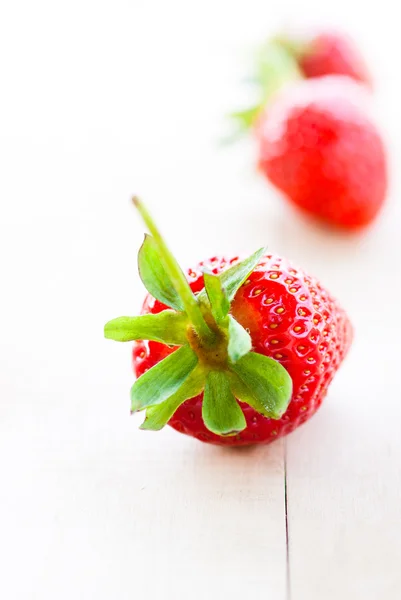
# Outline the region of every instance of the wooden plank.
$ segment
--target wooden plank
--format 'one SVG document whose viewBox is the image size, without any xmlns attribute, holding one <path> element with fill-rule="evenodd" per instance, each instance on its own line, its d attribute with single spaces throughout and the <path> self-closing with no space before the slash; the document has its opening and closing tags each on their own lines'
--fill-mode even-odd
<svg viewBox="0 0 401 600">
<path fill-rule="evenodd" d="M 281 458 L 278 446 L 270 455 L 265 449 L 254 457 L 204 449 L 184 442 L 175 444 L 166 435 L 163 441 L 171 446 L 167 449 L 161 445 L 120 445 L 118 451 L 102 446 L 103 453 L 90 457 L 81 452 L 73 458 L 61 459 L 54 447 L 42 439 L 40 452 L 35 448 L 35 460 L 11 457 L 8 468 L 2 463 L 3 485 L 7 486 L 0 499 L 2 542 L 0 554 L 4 568 L 0 587 L 12 600 L 27 597 L 34 599 L 97 597 L 107 599 L 115 594 L 123 600 L 138 595 L 146 600 L 156 598 L 218 598 L 227 594 L 236 599 L 242 599 L 245 588 L 254 598 L 262 600 L 267 593 L 277 599 L 284 599 L 285 580 Z M 9 453 L 16 450 L 2 436 L 1 449 Z M 20 451 L 29 450 L 23 445 Z"/>
<path fill-rule="evenodd" d="M 234 452 L 205 445 L 168 429 L 159 433 L 138 431 L 138 419 L 129 416 L 129 389 L 133 379 L 130 367 L 130 346 L 103 340 L 102 323 L 121 312 L 133 313 L 143 294 L 126 242 L 131 226 L 107 218 L 98 231 L 89 221 L 66 218 L 53 220 L 51 230 L 41 230 L 39 237 L 29 222 L 18 221 L 18 228 L 26 243 L 21 247 L 11 239 L 15 228 L 4 227 L 2 241 L 12 252 L 13 260 L 6 273 L 15 293 L 3 305 L 8 318 L 3 328 L 0 361 L 3 365 L 0 434 L 1 487 L 0 502 L 0 561 L 3 566 L 0 587 L 2 597 L 12 600 L 27 598 L 40 600 L 80 598 L 124 599 L 218 599 L 224 597 L 242 600 L 245 590 L 256 600 L 286 598 L 283 444 Z M 24 327 L 24 340 L 14 334 L 17 321 Z M 111 226 L 106 245 L 103 230 Z M 130 221 L 131 208 L 124 208 Z M 25 247 L 33 248 L 27 257 Z"/>
<path fill-rule="evenodd" d="M 392 416 L 371 412 L 365 402 L 370 396 L 380 405 L 386 393 L 378 383 L 368 382 L 361 386 L 338 386 L 329 399 L 330 405 L 323 408 L 313 422 L 288 441 L 287 485 L 289 506 L 290 572 L 291 576 L 292 600 L 349 598 L 362 597 L 367 600 L 375 600 L 382 597 L 391 600 L 399 599 L 401 582 L 399 563 L 401 548 L 401 517 L 400 500 L 401 494 L 400 455 L 401 447 L 398 428 L 399 412 L 393 411 Z M 349 406 L 356 403 L 359 407 L 349 412 Z M 361 376 L 366 372 L 366 367 L 359 372 Z M 393 390 L 399 399 L 399 390 Z"/>
<path fill-rule="evenodd" d="M 83 407 L 65 411 L 60 405 L 52 407 L 33 394 L 31 398 L 36 408 L 23 418 L 8 405 L 8 419 L 0 434 L 2 489 L 0 500 L 1 560 L 3 567 L 0 588 L 10 600 L 28 597 L 37 600 L 81 598 L 118 599 L 197 599 L 227 597 L 242 600 L 245 590 L 257 600 L 263 600 L 266 596 L 281 600 L 285 599 L 285 556 L 283 486 L 283 450 L 281 442 L 269 448 L 235 451 L 202 445 L 170 430 L 159 434 L 139 432 L 127 411 L 112 405 L 119 395 L 111 385 L 101 394 L 78 378 L 76 401 Z M 10 403 L 21 402 L 20 394 L 7 396 Z M 68 399 L 53 395 L 54 404 Z M 54 390 L 55 382 L 51 379 L 48 385 Z"/>
<path fill-rule="evenodd" d="M 355 326 L 356 335 L 352 350 L 344 366 L 338 374 L 320 413 L 287 440 L 287 474 L 291 600 L 332 600 L 353 598 L 397 600 L 400 596 L 401 580 L 399 561 L 401 554 L 401 437 L 398 429 L 401 416 L 399 369 L 399 314 L 401 294 L 401 279 L 398 261 L 400 256 L 399 213 L 392 205 L 374 232 L 353 241 L 353 247 L 344 252 L 350 241 L 337 239 L 336 266 L 332 257 L 335 250 L 331 242 L 322 246 L 314 259 L 308 258 L 323 278 L 331 280 L 337 294 L 348 308 Z"/>
</svg>

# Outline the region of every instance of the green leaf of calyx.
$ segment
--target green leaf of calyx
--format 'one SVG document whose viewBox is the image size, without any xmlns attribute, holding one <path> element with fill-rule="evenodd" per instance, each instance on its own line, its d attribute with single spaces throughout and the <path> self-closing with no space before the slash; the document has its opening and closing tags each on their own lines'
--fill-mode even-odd
<svg viewBox="0 0 401 600">
<path fill-rule="evenodd" d="M 218 276 L 208 272 L 204 272 L 204 280 L 206 293 L 211 307 L 212 314 L 217 324 L 221 323 L 225 319 L 229 312 L 230 304 L 220 279 Z"/>
<path fill-rule="evenodd" d="M 139 429 L 156 431 L 163 428 L 183 402 L 200 394 L 204 388 L 206 379 L 206 374 L 203 368 L 198 366 L 191 373 L 176 392 L 161 404 L 147 408 L 146 413 L 146 419 Z"/>
<path fill-rule="evenodd" d="M 221 273 L 219 276 L 228 296 L 229 301 L 231 302 L 239 288 L 241 287 L 248 277 L 253 271 L 266 251 L 265 247 L 258 250 L 246 259 L 234 265 L 227 270 Z"/>
<path fill-rule="evenodd" d="M 232 371 L 227 373 L 227 377 L 228 375 L 230 381 L 231 389 L 236 398 L 245 403 L 251 406 L 259 413 L 267 417 L 270 417 L 270 413 L 260 401 L 255 396 L 247 385 L 242 381 L 238 375 Z"/>
<path fill-rule="evenodd" d="M 158 245 L 152 236 L 146 234 L 144 241 L 139 251 L 138 260 L 139 274 L 145 287 L 152 296 L 161 302 L 179 311 L 184 310 L 183 302 L 176 291 L 160 256 Z"/>
<path fill-rule="evenodd" d="M 237 122 L 240 128 L 240 131 L 245 131 L 252 127 L 255 122 L 257 118 L 261 113 L 263 109 L 264 105 L 262 103 L 246 109 L 232 113 L 231 112 L 230 118 Z"/>
<path fill-rule="evenodd" d="M 252 345 L 252 341 L 250 336 L 246 330 L 229 314 L 228 335 L 228 347 L 227 349 L 230 360 L 233 363 L 237 362 L 241 357 L 251 351 Z"/>
<path fill-rule="evenodd" d="M 202 416 L 206 427 L 212 432 L 218 435 L 233 435 L 245 429 L 246 425 L 245 417 L 230 388 L 230 382 L 225 373 L 221 371 L 211 371 L 207 376 L 202 405 Z"/>
<path fill-rule="evenodd" d="M 283 38 L 276 38 L 264 44 L 258 51 L 256 55 L 256 71 L 253 76 L 249 78 L 251 83 L 258 84 L 260 91 L 260 101 L 255 105 L 243 110 L 231 113 L 230 117 L 238 124 L 239 130 L 227 141 L 232 141 L 242 133 L 248 130 L 255 125 L 260 116 L 270 101 L 284 85 L 304 78 L 298 65 L 298 57 L 301 56 L 299 44 L 297 44 L 298 49 L 291 43 Z"/>
<path fill-rule="evenodd" d="M 290 376 L 284 367 L 276 361 L 270 358 L 260 354 L 250 352 L 242 357 L 241 359 L 231 366 L 231 370 L 237 375 L 240 380 L 240 385 L 235 385 L 234 379 L 233 390 L 235 394 L 240 400 L 249 404 L 259 412 L 273 419 L 278 419 L 283 415 L 287 408 L 291 398 L 292 392 L 292 381 Z"/>
<path fill-rule="evenodd" d="M 173 300 L 169 305 L 185 311 L 197 334 L 205 341 L 209 344 L 215 342 L 215 335 L 206 322 L 203 315 L 200 307 L 194 295 L 185 275 L 167 246 L 151 215 L 138 197 L 134 197 L 133 202 L 147 227 L 152 235 L 153 243 L 156 248 L 153 258 L 159 259 L 159 263 L 165 270 L 164 276 L 159 268 L 157 274 L 159 281 L 166 282 L 173 288 L 175 294 Z M 165 284 L 162 290 L 159 284 L 157 291 L 162 291 L 164 296 L 168 296 Z M 152 271 L 152 265 L 147 262 L 147 269 Z M 155 285 L 150 276 L 149 285 Z"/>
<path fill-rule="evenodd" d="M 262 103 L 265 107 L 270 100 L 284 85 L 294 82 L 303 78 L 302 74 L 295 57 L 284 44 L 277 39 L 274 39 L 269 41 L 260 48 L 257 56 L 256 73 L 256 79 L 261 87 L 262 97 Z"/>
<path fill-rule="evenodd" d="M 192 349 L 187 345 L 175 351 L 142 375 L 134 384 L 131 389 L 131 408 L 132 412 L 138 411 L 150 406 L 160 404 L 166 400 L 176 392 L 196 366 L 198 362 L 198 358 Z"/>
<path fill-rule="evenodd" d="M 137 340 L 150 340 L 173 345 L 183 345 L 187 343 L 186 331 L 188 323 L 188 319 L 185 314 L 169 310 L 166 310 L 156 314 L 150 314 L 134 317 L 121 317 L 111 320 L 105 325 L 104 332 L 106 338 L 123 342 Z"/>
<path fill-rule="evenodd" d="M 266 251 L 266 248 L 262 247 L 246 259 L 234 265 L 225 271 L 224 271 L 218 275 L 222 286 L 225 292 L 229 302 L 231 302 L 239 288 L 241 287 L 248 277 L 253 271 Z M 204 288 L 197 296 L 199 302 L 203 302 L 207 294 Z"/>
</svg>

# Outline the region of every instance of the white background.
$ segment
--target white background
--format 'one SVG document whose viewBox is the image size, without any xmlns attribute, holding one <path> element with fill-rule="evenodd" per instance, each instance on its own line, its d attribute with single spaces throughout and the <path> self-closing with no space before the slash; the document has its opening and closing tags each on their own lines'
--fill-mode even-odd
<svg viewBox="0 0 401 600">
<path fill-rule="evenodd" d="M 398 162 L 401 135 L 400 96 L 401 87 L 399 23 L 395 2 L 368 3 L 338 0 L 325 9 L 321 2 L 261 1 L 112 1 L 28 2 L 3 2 L 0 17 L 0 239 L 1 290 L 0 385 L 0 596 L 6 600 L 169 599 L 337 600 L 355 598 L 397 600 L 400 596 L 401 510 L 400 359 L 400 225 Z M 144 230 L 128 201 L 131 193 L 139 193 L 149 204 L 183 266 L 217 253 L 251 252 L 264 243 L 320 277 L 348 310 L 356 329 L 356 341 L 319 414 L 284 442 L 244 451 L 225 450 L 201 444 L 167 429 L 158 434 L 139 432 L 137 419 L 129 417 L 130 346 L 103 341 L 103 325 L 109 318 L 138 311 L 143 295 L 134 258 Z M 219 141 L 227 132 L 225 114 L 251 100 L 241 79 L 249 72 L 253 48 L 278 26 L 299 20 L 344 25 L 358 38 L 376 74 L 376 105 L 388 138 L 392 165 L 392 191 L 380 220 L 364 235 L 349 236 L 323 231 L 299 216 L 256 174 L 251 142 L 223 148 Z M 285 463 L 288 495 L 288 558 L 285 521 Z"/>
</svg>

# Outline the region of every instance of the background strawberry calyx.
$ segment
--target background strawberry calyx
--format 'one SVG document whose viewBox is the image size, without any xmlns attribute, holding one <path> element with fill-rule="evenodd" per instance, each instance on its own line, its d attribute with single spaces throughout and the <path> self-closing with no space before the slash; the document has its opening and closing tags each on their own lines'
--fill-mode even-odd
<svg viewBox="0 0 401 600">
<path fill-rule="evenodd" d="M 295 81 L 303 79 L 303 75 L 298 65 L 298 61 L 299 57 L 302 53 L 301 46 L 291 42 L 291 40 L 283 37 L 275 37 L 261 46 L 256 53 L 255 60 L 254 74 L 249 80 L 257 86 L 258 102 L 252 106 L 230 114 L 230 118 L 236 122 L 240 133 L 246 131 L 255 125 L 269 103 L 278 92 L 285 86 Z"/>
</svg>

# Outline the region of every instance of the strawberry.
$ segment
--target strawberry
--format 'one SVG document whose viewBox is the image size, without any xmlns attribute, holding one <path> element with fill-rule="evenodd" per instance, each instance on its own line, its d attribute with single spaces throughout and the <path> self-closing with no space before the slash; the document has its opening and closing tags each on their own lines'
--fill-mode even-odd
<svg viewBox="0 0 401 600">
<path fill-rule="evenodd" d="M 303 42 L 303 44 L 298 46 L 296 56 L 300 67 L 305 77 L 310 78 L 328 75 L 341 75 L 348 76 L 355 80 L 372 87 L 371 77 L 364 60 L 349 36 L 336 32 L 322 32 L 308 40 Z"/>
<path fill-rule="evenodd" d="M 105 337 L 119 341 L 134 341 L 133 356 L 134 370 L 138 378 L 131 389 L 131 411 L 146 410 L 146 417 L 141 429 L 159 430 L 167 423 L 177 430 L 203 441 L 223 445 L 245 445 L 270 442 L 292 431 L 314 414 L 326 394 L 328 386 L 350 346 L 352 335 L 350 321 L 338 304 L 316 280 L 293 266 L 286 260 L 260 249 L 246 260 L 217 258 L 202 262 L 185 276 L 170 253 L 147 211 L 139 200 L 134 200 L 152 235 L 147 235 L 139 253 L 139 273 L 148 291 L 140 317 L 120 317 L 105 324 Z"/>
<path fill-rule="evenodd" d="M 258 141 L 260 171 L 298 207 L 328 224 L 347 229 L 356 229 L 367 225 L 373 221 L 384 203 L 387 190 L 387 162 L 384 144 L 379 130 L 367 110 L 368 98 L 366 87 L 348 77 L 336 75 L 304 79 L 292 51 L 280 40 L 275 40 L 262 48 L 257 64 L 257 77 L 261 91 L 261 101 L 253 108 L 233 114 L 243 129 L 252 127 Z"/>
<path fill-rule="evenodd" d="M 329 223 L 348 229 L 352 229 L 367 225 L 374 219 L 384 203 L 387 187 L 387 173 L 385 148 L 379 131 L 362 106 L 363 89 L 348 78 L 329 76 L 317 79 L 306 80 L 286 89 L 274 99 L 260 119 L 256 130 L 259 146 L 259 167 L 266 177 L 300 208 Z"/>
</svg>

